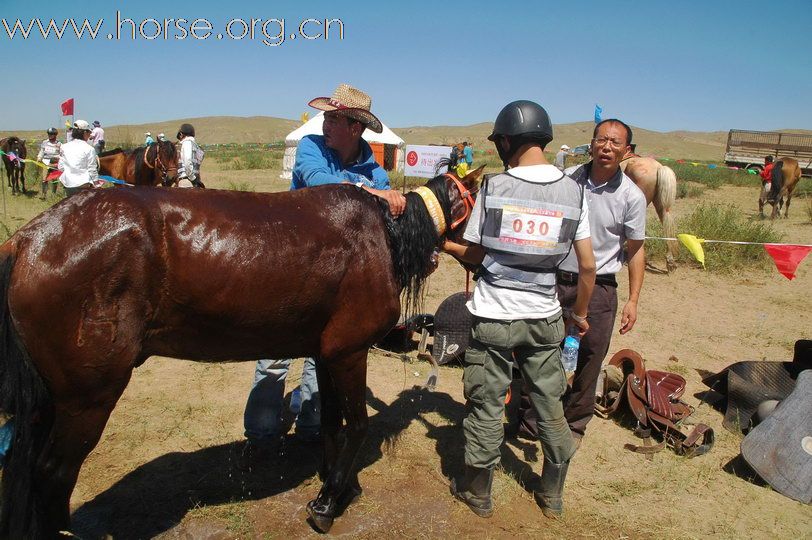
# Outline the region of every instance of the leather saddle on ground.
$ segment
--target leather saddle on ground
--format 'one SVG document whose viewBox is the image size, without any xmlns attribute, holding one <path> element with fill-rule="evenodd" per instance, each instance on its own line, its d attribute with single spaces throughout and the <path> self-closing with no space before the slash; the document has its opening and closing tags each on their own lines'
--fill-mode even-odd
<svg viewBox="0 0 812 540">
<path fill-rule="evenodd" d="M 674 373 L 652 370 L 646 370 L 643 358 L 636 352 L 630 349 L 623 349 L 615 354 L 604 368 L 602 386 L 599 380 L 598 397 L 596 404 L 596 414 L 605 418 L 615 413 L 624 406 L 631 412 L 636 422 L 635 433 L 645 441 L 642 446 L 627 444 L 625 448 L 639 453 L 652 454 L 660 451 L 666 446 L 671 446 L 678 455 L 694 457 L 707 453 L 712 448 L 714 441 L 714 431 L 706 424 L 696 424 L 687 436 L 682 430 L 682 425 L 687 424 L 686 420 L 695 409 L 680 399 L 685 390 L 686 380 L 681 376 Z M 661 441 L 653 446 L 650 439 L 653 432 Z"/>
</svg>

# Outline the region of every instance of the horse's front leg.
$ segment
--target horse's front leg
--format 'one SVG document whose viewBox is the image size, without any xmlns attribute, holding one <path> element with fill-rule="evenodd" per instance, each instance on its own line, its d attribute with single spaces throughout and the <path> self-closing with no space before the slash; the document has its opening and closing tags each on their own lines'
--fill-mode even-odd
<svg viewBox="0 0 812 540">
<path fill-rule="evenodd" d="M 788 191 L 786 200 L 784 218 L 788 220 L 788 214 L 790 203 L 792 197 L 792 193 Z"/>
<path fill-rule="evenodd" d="M 356 459 L 369 427 L 365 401 L 367 349 L 343 357 L 323 361 L 318 369 L 320 390 L 322 399 L 322 426 L 325 448 L 324 465 L 326 477 L 317 498 L 308 503 L 307 510 L 314 527 L 321 532 L 328 532 L 336 517 L 362 493 L 355 469 Z M 325 394 L 322 384 L 324 370 L 331 384 Z M 340 429 L 341 415 L 347 424 Z"/>
</svg>

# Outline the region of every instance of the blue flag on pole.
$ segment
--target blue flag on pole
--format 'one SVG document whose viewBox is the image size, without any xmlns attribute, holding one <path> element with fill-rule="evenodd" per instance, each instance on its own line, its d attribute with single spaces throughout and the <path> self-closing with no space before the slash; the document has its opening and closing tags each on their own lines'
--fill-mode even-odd
<svg viewBox="0 0 812 540">
<path fill-rule="evenodd" d="M 595 105 L 594 116 L 594 120 L 596 124 L 600 122 L 601 122 L 601 118 L 602 108 L 597 104 Z"/>
</svg>

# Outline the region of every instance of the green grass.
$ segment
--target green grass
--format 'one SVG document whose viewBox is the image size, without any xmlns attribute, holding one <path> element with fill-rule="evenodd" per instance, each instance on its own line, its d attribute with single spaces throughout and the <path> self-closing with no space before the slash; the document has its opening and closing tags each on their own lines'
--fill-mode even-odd
<svg viewBox="0 0 812 540">
<path fill-rule="evenodd" d="M 677 184 L 677 199 L 690 198 L 698 198 L 703 194 L 706 188 L 701 184 L 697 184 L 693 182 L 679 181 Z"/>
<path fill-rule="evenodd" d="M 740 209 L 733 205 L 714 205 L 702 202 L 694 211 L 677 222 L 677 231 L 694 235 L 704 239 L 740 241 L 767 243 L 780 242 L 781 236 L 768 222 L 752 221 L 743 216 Z M 760 269 L 766 272 L 772 268 L 772 260 L 761 245 L 747 245 L 704 243 L 705 265 L 708 271 L 724 273 L 732 273 L 742 269 Z M 666 242 L 654 240 L 646 243 L 647 258 L 665 258 Z M 684 247 L 680 252 L 677 260 L 678 264 L 698 266 L 700 265 Z M 649 220 L 647 224 L 647 236 L 663 236 L 661 224 L 656 220 Z"/>
<path fill-rule="evenodd" d="M 227 189 L 236 191 L 255 192 L 256 190 L 254 185 L 247 182 L 238 182 L 230 181 L 228 184 Z"/>
</svg>

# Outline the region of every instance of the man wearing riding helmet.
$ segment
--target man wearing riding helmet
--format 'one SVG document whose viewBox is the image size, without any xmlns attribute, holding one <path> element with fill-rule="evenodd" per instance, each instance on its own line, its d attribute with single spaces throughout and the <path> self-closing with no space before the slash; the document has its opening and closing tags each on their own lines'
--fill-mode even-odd
<svg viewBox="0 0 812 540">
<path fill-rule="evenodd" d="M 195 139 L 195 129 L 191 124 L 185 123 L 180 126 L 177 136 L 179 142 L 178 165 L 178 187 L 193 187 L 206 188 L 200 179 L 200 166 L 202 162 L 203 151 L 200 148 Z"/>
<path fill-rule="evenodd" d="M 520 99 L 505 106 L 497 117 L 490 138 L 505 166 L 506 172 L 488 177 L 484 182 L 464 234 L 468 246 L 445 241 L 444 250 L 467 263 L 481 264 L 483 270 L 468 306 L 473 316 L 471 340 L 465 356 L 463 382 L 469 412 L 463 423 L 465 439 L 465 477 L 451 482 L 451 493 L 482 518 L 492 516 L 491 489 L 494 469 L 500 460 L 500 447 L 504 437 L 502 422 L 505 398 L 516 362 L 530 390 L 533 404 L 540 418 L 538 422 L 544 457 L 541 489 L 533 495 L 546 516 L 557 519 L 563 512 L 563 487 L 568 465 L 576 447 L 564 415 L 562 400 L 567 384 L 560 358 L 560 344 L 565 336 L 565 324 L 556 292 L 556 268 L 572 249 L 578 260 L 579 278 L 577 299 L 567 317 L 566 326 L 582 336 L 588 330 L 587 307 L 594 283 L 595 269 L 584 188 L 546 161 L 543 150 L 553 137 L 551 122 L 545 110 L 536 103 Z"/>
<path fill-rule="evenodd" d="M 58 131 L 54 126 L 47 130 L 48 139 L 41 141 L 39 152 L 37 156 L 37 160 L 49 166 L 44 172 L 43 180 L 41 182 L 41 200 L 46 198 L 48 183 L 47 178 L 50 172 L 56 168 L 61 148 L 61 143 L 57 139 Z M 56 182 L 52 183 L 52 193 L 56 193 Z"/>
</svg>

